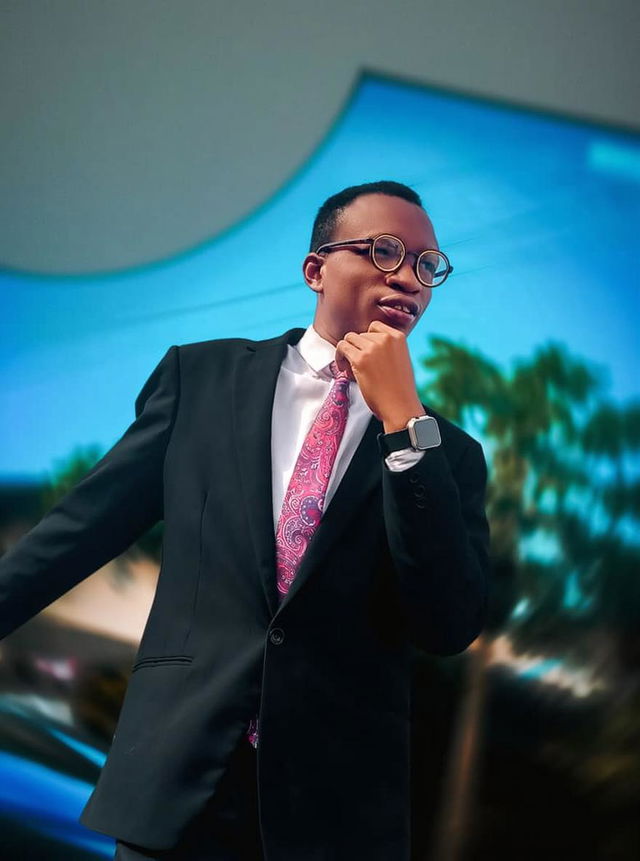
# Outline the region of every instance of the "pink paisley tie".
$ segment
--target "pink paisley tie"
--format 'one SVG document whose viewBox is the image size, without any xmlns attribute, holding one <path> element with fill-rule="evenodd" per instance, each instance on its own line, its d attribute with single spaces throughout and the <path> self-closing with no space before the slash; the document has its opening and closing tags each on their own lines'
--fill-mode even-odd
<svg viewBox="0 0 640 861">
<path fill-rule="evenodd" d="M 348 392 L 349 378 L 332 361 L 330 369 L 334 382 L 313 423 L 303 443 L 294 467 L 284 499 L 276 530 L 276 553 L 277 587 L 280 601 L 286 595 L 296 575 L 303 557 L 322 517 L 328 484 L 346 425 L 349 405 Z M 255 748 L 258 743 L 257 717 L 251 720 L 247 736 Z"/>
</svg>

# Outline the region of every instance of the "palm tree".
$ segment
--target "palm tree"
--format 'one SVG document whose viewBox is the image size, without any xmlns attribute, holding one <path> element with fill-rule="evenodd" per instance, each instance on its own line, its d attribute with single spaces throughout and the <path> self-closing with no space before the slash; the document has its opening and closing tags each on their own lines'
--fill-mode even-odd
<svg viewBox="0 0 640 861">
<path fill-rule="evenodd" d="M 484 686 L 481 679 L 490 656 L 490 639 L 497 631 L 506 630 L 517 648 L 583 661 L 597 662 L 603 624 L 617 645 L 618 665 L 640 657 L 638 643 L 640 596 L 639 549 L 630 542 L 631 527 L 640 519 L 640 482 L 629 475 L 634 454 L 640 450 L 640 405 L 621 406 L 604 401 L 602 375 L 555 343 L 542 346 L 527 360 L 517 360 L 508 372 L 478 352 L 441 337 L 431 337 L 430 353 L 420 362 L 430 377 L 420 394 L 425 402 L 482 439 L 492 468 L 486 504 L 491 527 L 494 584 L 489 624 L 470 658 L 467 686 L 453 743 L 442 818 L 433 861 L 453 861 L 463 854 L 461 835 L 468 832 L 471 805 L 470 790 L 478 750 Z"/>
</svg>

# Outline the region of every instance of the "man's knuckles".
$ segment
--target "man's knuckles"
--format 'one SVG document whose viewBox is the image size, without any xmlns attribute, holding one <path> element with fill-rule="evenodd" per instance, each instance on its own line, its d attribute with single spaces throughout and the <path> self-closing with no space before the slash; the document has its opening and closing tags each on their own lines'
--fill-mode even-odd
<svg viewBox="0 0 640 861">
<path fill-rule="evenodd" d="M 397 329 L 381 321 L 375 320 L 370 323 L 368 331 L 387 335 L 390 338 L 394 340 L 400 340 L 405 339 L 404 333 Z"/>
</svg>

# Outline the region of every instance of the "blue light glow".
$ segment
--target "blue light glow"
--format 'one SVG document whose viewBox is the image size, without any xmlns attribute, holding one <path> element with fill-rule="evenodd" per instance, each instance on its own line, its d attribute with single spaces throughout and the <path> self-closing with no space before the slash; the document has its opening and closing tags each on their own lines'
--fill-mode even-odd
<svg viewBox="0 0 640 861">
<path fill-rule="evenodd" d="M 640 222 L 639 137 L 374 78 L 366 78 L 324 144 L 307 165 L 271 202 L 231 230 L 184 255 L 127 272 L 97 277 L 56 278 L 0 272 L 0 381 L 4 398 L 0 473 L 5 479 L 40 475 L 79 444 L 97 444 L 106 449 L 119 437 L 133 417 L 133 398 L 169 345 L 225 336 L 270 337 L 295 325 L 306 326 L 313 317 L 314 298 L 301 279 L 300 271 L 315 211 L 325 197 L 346 185 L 388 177 L 411 184 L 421 194 L 434 222 L 441 247 L 449 254 L 456 269 L 412 334 L 410 344 L 415 360 L 426 352 L 426 336 L 436 332 L 478 349 L 502 364 L 552 339 L 606 369 L 614 398 L 624 400 L 639 392 L 637 323 L 640 310 L 637 239 Z M 380 103 L 393 104 L 394 123 L 379 123 Z"/>
</svg>

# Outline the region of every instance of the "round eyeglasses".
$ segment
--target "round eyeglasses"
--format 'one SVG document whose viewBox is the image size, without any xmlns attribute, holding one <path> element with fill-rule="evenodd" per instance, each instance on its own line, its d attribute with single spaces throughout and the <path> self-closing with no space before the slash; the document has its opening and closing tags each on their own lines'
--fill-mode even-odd
<svg viewBox="0 0 640 861">
<path fill-rule="evenodd" d="M 417 278 L 423 285 L 431 288 L 441 285 L 453 270 L 448 258 L 443 252 L 427 249 L 419 254 L 408 252 L 402 240 L 390 234 L 382 234 L 372 238 L 346 240 L 328 243 L 320 246 L 315 253 L 321 254 L 343 249 L 349 250 L 361 254 L 368 254 L 372 262 L 381 272 L 393 272 L 400 268 L 408 253 L 415 258 L 414 269 Z M 367 245 L 369 250 L 357 249 L 357 245 Z"/>
</svg>

